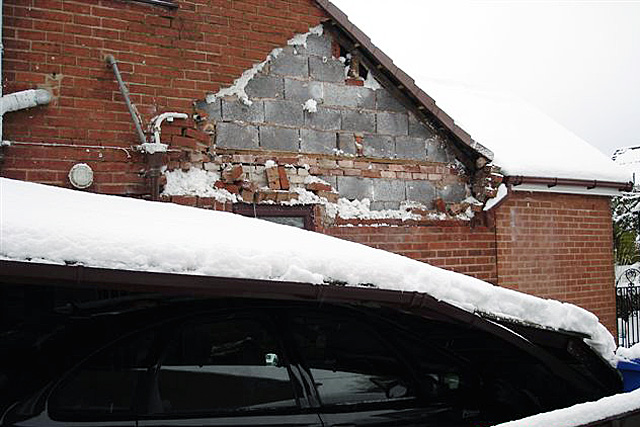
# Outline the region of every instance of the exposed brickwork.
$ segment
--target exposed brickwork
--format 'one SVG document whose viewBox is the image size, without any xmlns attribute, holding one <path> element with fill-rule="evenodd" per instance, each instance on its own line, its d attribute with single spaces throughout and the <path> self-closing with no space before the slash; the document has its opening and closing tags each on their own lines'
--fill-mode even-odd
<svg viewBox="0 0 640 427">
<path fill-rule="evenodd" d="M 284 45 L 291 36 L 318 24 L 323 16 L 312 0 L 176 0 L 180 7 L 175 9 L 120 0 L 6 0 L 3 5 L 3 30 L 4 54 L 3 61 L 4 93 L 34 88 L 47 88 L 54 94 L 54 101 L 49 105 L 6 114 L 4 124 L 4 139 L 23 142 L 69 144 L 64 147 L 12 145 L 6 149 L 2 176 L 68 186 L 67 173 L 74 162 L 87 162 L 95 170 L 95 184 L 90 190 L 104 193 L 141 194 L 149 192 L 144 176 L 144 159 L 141 155 L 112 148 L 97 149 L 92 146 L 130 147 L 139 143 L 130 117 L 119 91 L 113 72 L 106 65 L 105 56 L 113 53 L 145 125 L 154 116 L 163 111 L 192 111 L 193 101 L 232 83 L 246 69 L 263 60 L 272 49 Z M 188 149 L 196 138 L 176 139 L 171 142 Z"/>
<path fill-rule="evenodd" d="M 515 192 L 496 210 L 496 230 L 498 257 L 498 284 L 504 286 L 543 297 L 567 301 L 583 307 L 597 314 L 610 331 L 615 331 L 615 299 L 612 242 L 612 226 L 609 197 L 536 193 L 521 193 Z"/>
<path fill-rule="evenodd" d="M 332 227 L 321 230 L 326 234 L 396 253 L 440 267 L 466 274 L 491 282 L 496 284 L 496 257 L 495 234 L 492 228 L 480 226 L 472 227 L 466 222 L 435 222 L 429 225 L 415 226 L 377 227 Z"/>
</svg>

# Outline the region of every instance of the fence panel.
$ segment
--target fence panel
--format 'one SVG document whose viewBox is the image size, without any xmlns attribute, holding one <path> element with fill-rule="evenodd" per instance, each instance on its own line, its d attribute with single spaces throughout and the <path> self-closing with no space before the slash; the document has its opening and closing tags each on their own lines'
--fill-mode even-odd
<svg viewBox="0 0 640 427">
<path fill-rule="evenodd" d="M 640 342 L 640 283 L 640 270 L 632 268 L 626 270 L 618 279 L 616 283 L 616 301 L 618 328 L 618 346 L 629 347 Z"/>
</svg>

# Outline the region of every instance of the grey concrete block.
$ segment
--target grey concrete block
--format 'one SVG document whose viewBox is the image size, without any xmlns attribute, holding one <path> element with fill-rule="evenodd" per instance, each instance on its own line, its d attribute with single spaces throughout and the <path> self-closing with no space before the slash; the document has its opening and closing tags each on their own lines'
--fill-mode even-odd
<svg viewBox="0 0 640 427">
<path fill-rule="evenodd" d="M 392 202 L 386 201 L 388 202 L 383 202 L 384 206 L 385 209 L 396 210 L 397 210 L 400 208 L 401 202 L 390 201 Z"/>
<path fill-rule="evenodd" d="M 299 102 L 285 101 L 264 101 L 265 115 L 265 121 L 274 124 L 300 127 L 303 125 L 304 121 L 303 107 Z"/>
<path fill-rule="evenodd" d="M 463 200 L 468 197 L 469 193 L 466 186 L 462 183 L 450 183 L 441 188 L 437 190 L 437 195 L 445 201 L 448 202 L 459 202 Z"/>
<path fill-rule="evenodd" d="M 341 117 L 340 110 L 324 108 L 325 107 L 318 107 L 316 112 L 312 113 L 307 111 L 304 112 L 304 120 L 305 126 L 321 130 L 330 131 L 335 131 L 341 129 Z"/>
<path fill-rule="evenodd" d="M 302 78 L 308 78 L 309 74 L 308 61 L 308 57 L 303 55 L 296 55 L 286 50 L 284 50 L 271 62 L 270 71 L 272 75 L 295 77 Z"/>
<path fill-rule="evenodd" d="M 408 117 L 406 113 L 382 112 L 376 113 L 377 129 L 377 133 L 392 135 L 408 135 Z"/>
<path fill-rule="evenodd" d="M 417 119 L 413 114 L 409 114 L 409 136 L 427 139 L 431 138 L 435 135 L 434 131 L 422 122 Z"/>
<path fill-rule="evenodd" d="M 344 65 L 339 60 L 333 59 L 330 57 L 321 57 L 311 56 L 309 59 L 309 73 L 311 78 L 318 81 L 329 82 L 344 82 L 345 77 L 344 70 Z"/>
<path fill-rule="evenodd" d="M 406 200 L 406 189 L 405 182 L 401 180 L 383 179 L 375 179 L 373 184 L 374 200 L 377 201 L 391 201 L 398 202 Z"/>
<path fill-rule="evenodd" d="M 314 99 L 317 101 L 321 102 L 323 98 L 323 86 L 321 82 L 309 81 L 303 81 L 286 78 L 284 80 L 284 97 L 286 100 L 297 101 L 303 103 L 309 99 Z"/>
<path fill-rule="evenodd" d="M 395 157 L 396 150 L 393 137 L 373 134 L 366 134 L 363 141 L 364 149 L 363 154 L 368 157 L 391 158 Z"/>
<path fill-rule="evenodd" d="M 361 200 L 365 198 L 373 199 L 373 179 L 348 176 L 337 176 L 337 189 L 341 197 L 344 197 L 352 200 L 357 199 Z"/>
<path fill-rule="evenodd" d="M 331 58 L 332 54 L 332 48 L 331 39 L 326 33 L 320 36 L 313 34 L 307 37 L 306 54 L 311 55 L 322 57 L 326 57 Z"/>
<path fill-rule="evenodd" d="M 353 133 L 338 133 L 338 149 L 345 154 L 352 155 L 356 155 L 355 139 Z"/>
<path fill-rule="evenodd" d="M 261 74 L 257 74 L 254 78 L 249 81 L 245 88 L 245 92 L 251 99 L 256 98 L 269 98 L 282 99 L 284 96 L 284 82 L 282 77 Z"/>
<path fill-rule="evenodd" d="M 427 153 L 427 157 L 429 161 L 446 163 L 449 162 L 450 158 L 448 151 L 445 144 L 438 138 L 432 138 L 426 141 Z"/>
<path fill-rule="evenodd" d="M 406 188 L 407 200 L 419 202 L 425 204 L 428 208 L 432 208 L 436 193 L 434 185 L 430 181 L 416 180 L 407 180 L 406 183 Z"/>
<path fill-rule="evenodd" d="M 246 105 L 234 97 L 222 99 L 222 117 L 225 121 L 234 120 L 248 122 L 264 122 L 264 106 L 263 101 L 254 101 L 250 106 Z"/>
<path fill-rule="evenodd" d="M 385 88 L 376 90 L 376 108 L 379 110 L 383 110 L 399 112 L 404 112 L 406 109 L 400 102 L 385 89 Z"/>
<path fill-rule="evenodd" d="M 373 113 L 357 110 L 341 110 L 341 122 L 342 120 L 341 129 L 346 130 L 360 132 L 375 132 L 375 114 Z"/>
<path fill-rule="evenodd" d="M 222 120 L 221 100 L 218 98 L 209 104 L 206 100 L 201 100 L 196 102 L 195 107 L 197 111 L 201 111 L 207 115 L 207 119 L 213 121 L 218 121 Z"/>
<path fill-rule="evenodd" d="M 302 152 L 334 154 L 337 147 L 337 138 L 335 132 L 326 132 L 307 129 L 300 129 L 300 146 Z"/>
<path fill-rule="evenodd" d="M 375 109 L 375 92 L 371 89 L 358 86 L 350 86 L 331 83 L 324 83 L 324 101 L 325 105 L 340 106 L 355 108 L 360 108 Z"/>
<path fill-rule="evenodd" d="M 370 204 L 370 209 L 375 211 L 386 210 L 398 210 L 400 206 L 400 202 L 377 201 L 376 201 L 375 201 Z"/>
<path fill-rule="evenodd" d="M 384 210 L 384 202 L 374 201 L 372 203 L 371 201 L 369 208 L 373 211 L 377 211 Z"/>
<path fill-rule="evenodd" d="M 336 176 L 320 175 L 319 178 L 325 181 L 330 184 L 335 190 L 337 187 L 337 178 Z"/>
<path fill-rule="evenodd" d="M 395 138 L 396 155 L 398 158 L 405 159 L 426 160 L 427 154 L 426 145 L 424 139 L 405 136 L 399 136 Z"/>
<path fill-rule="evenodd" d="M 229 148 L 252 149 L 258 148 L 258 130 L 256 126 L 224 122 L 219 122 L 216 126 L 216 146 L 224 148 Z"/>
<path fill-rule="evenodd" d="M 299 133 L 298 129 L 294 129 L 269 126 L 260 126 L 259 128 L 260 146 L 265 149 L 272 150 L 290 151 L 297 152 L 299 151 Z"/>
</svg>

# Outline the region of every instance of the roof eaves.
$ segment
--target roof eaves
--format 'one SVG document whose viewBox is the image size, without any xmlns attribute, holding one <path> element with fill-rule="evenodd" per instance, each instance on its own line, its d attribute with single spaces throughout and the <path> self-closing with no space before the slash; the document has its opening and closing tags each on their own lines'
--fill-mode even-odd
<svg viewBox="0 0 640 427">
<path fill-rule="evenodd" d="M 539 177 L 515 175 L 509 175 L 504 178 L 504 184 L 516 186 L 527 184 L 546 186 L 550 188 L 558 186 L 564 186 L 583 187 L 588 190 L 592 190 L 598 188 L 605 188 L 623 192 L 627 192 L 633 189 L 633 182 L 624 182 L 593 180 L 562 178 Z"/>
<path fill-rule="evenodd" d="M 432 115 L 446 129 L 457 139 L 459 143 L 474 153 L 478 157 L 483 157 L 493 161 L 493 152 L 476 141 L 465 131 L 454 123 L 454 119 L 441 109 L 432 98 L 416 85 L 414 79 L 394 64 L 393 60 L 375 45 L 367 35 L 349 20 L 348 16 L 328 0 L 316 0 L 317 4 L 346 32 L 355 40 L 358 46 L 368 51 L 373 60 L 388 72 L 399 84 L 399 89 L 408 91 L 418 103 Z"/>
</svg>

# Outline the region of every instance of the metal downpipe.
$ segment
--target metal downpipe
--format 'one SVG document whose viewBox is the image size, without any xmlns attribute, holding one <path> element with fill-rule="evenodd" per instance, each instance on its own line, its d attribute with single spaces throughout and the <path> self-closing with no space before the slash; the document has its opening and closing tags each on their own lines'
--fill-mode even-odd
<svg viewBox="0 0 640 427">
<path fill-rule="evenodd" d="M 129 92 L 122 78 L 116 61 L 113 55 L 107 55 L 106 59 L 107 63 L 113 70 L 117 80 L 120 90 L 136 128 L 136 131 L 141 144 L 146 144 L 146 138 L 142 129 L 140 121 L 135 109 L 132 104 L 129 97 Z"/>
</svg>

